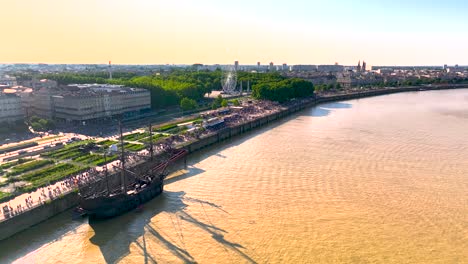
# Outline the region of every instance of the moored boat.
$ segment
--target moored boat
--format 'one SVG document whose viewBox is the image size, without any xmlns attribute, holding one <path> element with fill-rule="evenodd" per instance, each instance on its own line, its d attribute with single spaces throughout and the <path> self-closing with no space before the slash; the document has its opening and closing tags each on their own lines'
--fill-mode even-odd
<svg viewBox="0 0 468 264">
<path fill-rule="evenodd" d="M 168 166 L 186 156 L 188 152 L 184 149 L 169 149 L 165 150 L 165 155 L 160 155 L 161 160 L 155 161 L 153 157 L 153 147 L 151 141 L 149 150 L 150 154 L 150 158 L 139 163 L 130 168 L 126 168 L 126 155 L 125 153 L 121 127 L 120 125 L 121 151 L 121 156 L 118 168 L 121 174 L 120 183 L 116 186 L 110 187 L 107 171 L 107 164 L 105 167 L 105 176 L 85 186 L 81 187 L 79 192 L 80 200 L 79 211 L 83 212 L 91 218 L 100 219 L 111 218 L 132 210 L 138 207 L 159 195 L 163 192 L 164 184 L 164 180 Z M 143 167 L 143 170 L 139 169 L 132 171 L 132 167 Z M 153 134 L 150 133 L 150 139 Z"/>
</svg>

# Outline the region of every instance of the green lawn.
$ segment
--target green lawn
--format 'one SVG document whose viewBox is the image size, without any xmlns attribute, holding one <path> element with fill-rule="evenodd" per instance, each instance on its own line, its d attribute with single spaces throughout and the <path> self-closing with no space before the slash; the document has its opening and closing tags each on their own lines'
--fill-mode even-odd
<svg viewBox="0 0 468 264">
<path fill-rule="evenodd" d="M 146 146 L 142 144 L 134 144 L 130 143 L 126 143 L 124 144 L 125 150 L 136 151 L 134 152 L 142 150 L 146 148 Z"/>
<path fill-rule="evenodd" d="M 32 159 L 29 159 L 21 158 L 16 161 L 14 161 L 2 164 L 1 166 L 0 164 L 0 169 L 7 169 L 16 165 L 24 163 L 30 161 L 32 161 Z"/>
<path fill-rule="evenodd" d="M 5 200 L 12 195 L 11 193 L 1 192 L 0 193 L 0 201 Z"/>
<path fill-rule="evenodd" d="M 175 127 L 171 129 L 165 131 L 165 133 L 173 134 L 175 135 L 185 131 L 188 130 L 187 126 L 179 126 Z"/>
<path fill-rule="evenodd" d="M 20 179 L 31 183 L 31 185 L 20 188 L 23 191 L 28 192 L 55 182 L 65 178 L 69 176 L 77 174 L 84 171 L 90 167 L 84 166 L 79 166 L 72 164 L 61 163 L 56 166 L 37 171 L 20 176 Z"/>
<path fill-rule="evenodd" d="M 152 141 L 153 139 L 153 144 L 157 143 L 159 141 L 168 137 L 168 136 L 161 134 L 155 134 L 154 136 L 153 134 Z M 147 138 L 141 139 L 139 142 L 145 143 L 149 143 L 150 142 L 150 138 L 148 136 Z"/>
<path fill-rule="evenodd" d="M 56 151 L 49 153 L 42 154 L 42 156 L 63 160 L 70 159 L 83 155 L 83 153 L 78 149 L 63 149 L 60 151 Z"/>
<path fill-rule="evenodd" d="M 48 160 L 36 160 L 34 161 L 33 161 L 25 163 L 12 167 L 11 170 L 12 171 L 7 174 L 8 177 L 17 175 L 33 170 L 49 165 L 54 163 L 54 161 Z"/>
<path fill-rule="evenodd" d="M 172 123 L 174 124 L 168 124 L 155 129 L 155 131 L 161 132 L 165 132 L 166 131 L 174 128 L 177 127 L 177 123 Z"/>
<path fill-rule="evenodd" d="M 143 133 L 135 133 L 124 136 L 123 135 L 123 140 L 128 141 L 138 141 L 138 140 L 149 136 L 150 134 L 147 132 Z"/>
<path fill-rule="evenodd" d="M 113 140 L 105 140 L 103 141 L 97 143 L 97 144 L 103 147 L 111 147 L 109 146 L 117 144 L 120 142 Z"/>
<path fill-rule="evenodd" d="M 104 160 L 104 155 L 98 154 L 88 154 L 73 159 L 73 161 L 81 163 L 87 165 L 91 165 L 100 166 L 115 160 L 118 158 L 118 155 L 114 155 L 108 156 Z"/>
<path fill-rule="evenodd" d="M 145 149 L 145 145 L 129 143 L 128 142 L 124 142 L 124 145 L 126 150 L 135 151 L 139 151 Z M 111 145 L 118 145 L 120 150 L 120 143 L 116 141 L 110 140 L 105 140 L 103 141 L 98 143 L 98 145 L 107 147 Z M 142 132 L 141 134 L 143 134 Z"/>
<path fill-rule="evenodd" d="M 99 159 L 101 160 L 95 160 L 93 163 L 93 165 L 100 166 L 104 165 L 110 162 L 118 159 L 119 157 L 119 155 L 114 155 L 106 157 L 106 160 L 104 160 L 104 158 Z"/>
<path fill-rule="evenodd" d="M 58 159 L 63 160 L 76 158 L 77 157 L 83 155 L 83 152 L 79 149 L 80 147 L 89 143 L 94 143 L 94 141 L 82 141 L 78 142 L 72 143 L 60 149 L 44 153 L 41 154 L 41 156 Z"/>
</svg>

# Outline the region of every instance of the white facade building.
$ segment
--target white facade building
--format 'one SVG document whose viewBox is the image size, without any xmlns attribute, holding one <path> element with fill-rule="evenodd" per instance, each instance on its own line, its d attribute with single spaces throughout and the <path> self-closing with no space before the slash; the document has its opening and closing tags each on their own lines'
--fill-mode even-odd
<svg viewBox="0 0 468 264">
<path fill-rule="evenodd" d="M 3 85 L 7 87 L 15 86 L 17 85 L 17 81 L 16 77 L 5 75 L 1 76 L 0 77 L 0 85 Z"/>
<path fill-rule="evenodd" d="M 81 84 L 70 85 L 58 90 L 47 90 L 43 89 L 34 93 L 31 108 L 34 113 L 41 117 L 63 120 L 68 122 L 97 120 L 105 118 L 109 118 L 116 115 L 126 115 L 137 114 L 143 110 L 151 109 L 151 101 L 150 92 L 144 89 L 124 87 L 119 85 Z"/>
<path fill-rule="evenodd" d="M 23 119 L 23 113 L 22 109 L 21 98 L 15 94 L 10 94 L 0 93 L 0 123 L 17 121 Z"/>
</svg>

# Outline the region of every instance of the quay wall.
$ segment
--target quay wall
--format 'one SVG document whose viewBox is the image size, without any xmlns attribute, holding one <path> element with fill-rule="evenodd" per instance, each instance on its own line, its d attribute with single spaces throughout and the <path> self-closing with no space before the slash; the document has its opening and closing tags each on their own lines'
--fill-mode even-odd
<svg viewBox="0 0 468 264">
<path fill-rule="evenodd" d="M 403 92 L 407 92 L 425 90 L 434 90 L 468 88 L 468 85 L 444 85 L 446 86 L 424 87 L 403 87 L 390 89 L 369 91 L 346 94 L 312 98 L 297 104 L 289 106 L 283 110 L 266 115 L 232 127 L 228 127 L 220 130 L 216 133 L 199 139 L 183 146 L 190 154 L 206 147 L 255 129 L 307 108 L 323 103 L 337 101 L 347 100 L 389 94 Z M 62 196 L 43 205 L 34 208 L 28 211 L 9 219 L 0 222 L 0 240 L 7 238 L 30 227 L 48 219 L 66 210 L 78 205 L 79 201 L 79 196 L 75 191 Z M 119 184 L 119 174 L 115 173 L 109 176 L 109 182 L 111 186 Z M 138 164 L 139 169 L 144 169 L 145 164 Z"/>
<path fill-rule="evenodd" d="M 0 241 L 11 236 L 30 227 L 48 219 L 77 205 L 79 200 L 79 195 L 75 192 L 71 192 L 56 199 L 48 202 L 44 204 L 33 208 L 11 218 L 4 221 L 0 222 Z"/>
</svg>

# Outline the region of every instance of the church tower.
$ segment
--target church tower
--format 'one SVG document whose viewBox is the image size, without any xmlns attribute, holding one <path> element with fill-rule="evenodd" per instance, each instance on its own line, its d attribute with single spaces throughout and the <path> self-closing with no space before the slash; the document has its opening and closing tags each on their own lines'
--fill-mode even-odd
<svg viewBox="0 0 468 264">
<path fill-rule="evenodd" d="M 366 62 L 364 61 L 363 60 L 362 69 L 361 68 L 362 72 L 365 72 L 366 70 Z"/>
<path fill-rule="evenodd" d="M 357 72 L 361 72 L 361 65 L 360 60 L 359 60 L 357 68 Z"/>
</svg>

